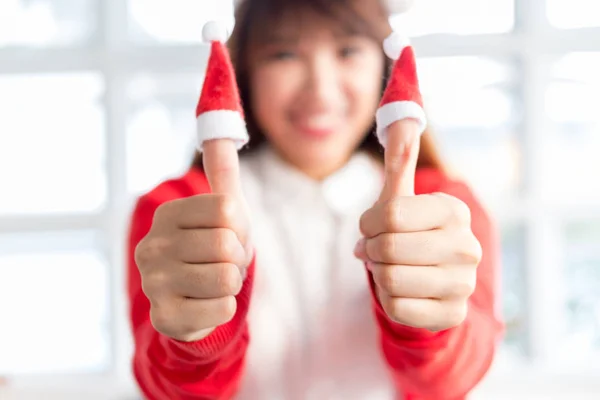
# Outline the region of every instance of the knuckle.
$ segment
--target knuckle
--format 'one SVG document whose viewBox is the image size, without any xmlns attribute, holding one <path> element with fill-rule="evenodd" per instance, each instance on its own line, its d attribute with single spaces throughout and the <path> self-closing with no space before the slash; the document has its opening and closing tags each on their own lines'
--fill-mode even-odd
<svg viewBox="0 0 600 400">
<path fill-rule="evenodd" d="M 154 222 L 159 221 L 164 221 L 169 220 L 173 218 L 180 203 L 180 200 L 173 200 L 160 204 L 155 211 L 154 216 Z"/>
<path fill-rule="evenodd" d="M 403 208 L 398 200 L 392 200 L 385 203 L 383 212 L 386 223 L 386 226 L 389 232 L 394 232 L 401 231 L 405 223 L 405 214 Z"/>
<path fill-rule="evenodd" d="M 397 323 L 402 323 L 406 324 L 409 322 L 404 318 L 402 318 L 403 314 L 400 309 L 398 303 L 398 299 L 393 298 L 389 297 L 381 301 L 382 307 L 386 313 L 389 318 L 393 321 Z"/>
<path fill-rule="evenodd" d="M 395 294 L 399 291 L 400 287 L 400 279 L 397 273 L 394 273 L 394 271 L 388 268 L 384 268 L 383 271 L 379 272 L 377 278 L 377 283 L 384 291 L 388 293 Z"/>
<path fill-rule="evenodd" d="M 224 264 L 220 266 L 219 273 L 217 280 L 217 284 L 221 292 L 227 295 L 232 296 L 238 295 L 241 290 L 242 286 L 242 282 L 241 275 L 239 271 L 238 267 L 232 264 Z"/>
<path fill-rule="evenodd" d="M 480 241 L 473 235 L 471 235 L 473 248 L 472 253 L 474 264 L 479 265 L 483 257 L 483 248 Z"/>
<path fill-rule="evenodd" d="M 452 328 L 460 325 L 466 320 L 468 312 L 468 307 L 466 302 L 461 302 L 459 303 L 454 303 L 447 308 L 444 324 L 447 328 Z"/>
<path fill-rule="evenodd" d="M 402 300 L 404 299 L 389 297 L 382 306 L 384 310 L 390 319 L 395 322 L 401 324 L 408 326 L 415 327 L 420 327 L 419 323 L 420 321 L 418 317 L 415 313 L 413 309 Z"/>
<path fill-rule="evenodd" d="M 451 216 L 453 220 L 461 224 L 470 225 L 471 221 L 471 211 L 468 205 L 464 202 L 455 197 L 450 197 L 452 206 Z"/>
<path fill-rule="evenodd" d="M 470 273 L 465 274 L 459 274 L 461 275 L 451 287 L 448 291 L 448 298 L 467 298 L 471 296 L 474 292 L 476 288 L 476 274 Z"/>
<path fill-rule="evenodd" d="M 170 242 L 168 239 L 157 237 L 152 237 L 146 236 L 136 247 L 134 257 L 138 268 L 144 269 L 152 265 L 164 257 L 170 248 Z"/>
<path fill-rule="evenodd" d="M 172 300 L 172 304 L 168 309 L 172 310 L 169 315 L 169 319 L 168 323 L 173 336 L 182 341 L 190 341 L 193 336 L 200 330 L 203 323 L 209 316 L 208 310 L 204 306 L 197 307 L 205 301 L 201 300 L 198 300 L 198 304 L 192 306 L 189 299 L 183 298 L 177 298 Z"/>
<path fill-rule="evenodd" d="M 217 210 L 216 211 L 224 225 L 227 227 L 231 226 L 235 218 L 237 211 L 237 203 L 232 195 L 223 194 L 222 195 L 218 195 L 216 205 Z"/>
<path fill-rule="evenodd" d="M 142 275 L 141 284 L 142 291 L 150 301 L 154 300 L 163 289 L 165 286 L 166 278 L 163 274 L 157 273 L 153 273 L 152 275 L 147 277 Z"/>
<path fill-rule="evenodd" d="M 395 257 L 396 245 L 394 235 L 390 234 L 385 234 L 379 236 L 376 240 L 376 252 L 380 257 L 383 262 L 391 262 Z"/>
<path fill-rule="evenodd" d="M 155 330 L 162 334 L 166 336 L 172 337 L 177 336 L 173 329 L 172 324 L 171 318 L 168 313 L 162 312 L 155 307 L 151 307 L 150 313 L 150 317 L 151 323 Z"/>
<path fill-rule="evenodd" d="M 459 247 L 457 251 L 457 260 L 462 264 L 475 265 L 476 267 L 480 263 L 483 256 L 483 250 L 480 242 L 470 230 L 466 230 L 464 236 L 463 242 L 465 245 Z"/>
<path fill-rule="evenodd" d="M 370 217 L 370 210 L 362 214 L 359 221 L 359 229 L 362 234 L 366 236 L 368 231 L 368 225 L 369 227 L 368 221 Z"/>
<path fill-rule="evenodd" d="M 221 324 L 229 323 L 234 317 L 237 311 L 237 301 L 234 296 L 228 296 L 223 298 L 219 302 L 219 309 L 221 318 Z"/>
<path fill-rule="evenodd" d="M 215 242 L 216 250 L 220 257 L 222 257 L 223 261 L 232 260 L 234 254 L 236 254 L 239 244 L 237 237 L 234 232 L 228 229 L 218 229 L 216 235 Z"/>
</svg>

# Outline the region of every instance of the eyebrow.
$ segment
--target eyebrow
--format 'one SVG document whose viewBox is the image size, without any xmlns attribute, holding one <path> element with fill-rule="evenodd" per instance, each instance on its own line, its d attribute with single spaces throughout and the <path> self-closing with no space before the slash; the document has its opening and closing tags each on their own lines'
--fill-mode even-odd
<svg viewBox="0 0 600 400">
<path fill-rule="evenodd" d="M 360 34 L 362 33 L 354 29 L 345 29 L 343 30 L 334 32 L 334 38 L 339 39 L 347 39 L 362 35 Z"/>
<path fill-rule="evenodd" d="M 264 45 L 286 45 L 297 44 L 300 39 L 300 35 L 296 34 L 283 34 L 270 32 L 265 34 L 261 37 L 260 42 Z M 333 37 L 337 40 L 341 40 L 354 38 L 362 34 L 356 30 L 345 29 L 343 30 L 334 30 Z"/>
<path fill-rule="evenodd" d="M 286 33 L 274 32 L 268 32 L 263 35 L 260 39 L 260 43 L 267 45 L 273 45 L 290 44 L 297 43 L 299 39 L 299 35 L 295 35 Z"/>
</svg>

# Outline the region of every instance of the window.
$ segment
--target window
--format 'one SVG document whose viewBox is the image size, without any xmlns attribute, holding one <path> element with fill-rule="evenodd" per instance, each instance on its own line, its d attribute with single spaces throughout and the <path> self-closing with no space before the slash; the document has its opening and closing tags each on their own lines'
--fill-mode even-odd
<svg viewBox="0 0 600 400">
<path fill-rule="evenodd" d="M 127 223 L 133 200 L 163 180 L 181 173 L 189 166 L 194 149 L 194 112 L 201 86 L 207 48 L 200 43 L 203 22 L 217 18 L 233 26 L 232 1 L 184 0 L 1 0 L 0 5 L 0 167 L 0 319 L 0 374 L 130 373 L 128 326 L 124 293 L 124 250 Z M 600 354 L 600 181 L 597 177 L 600 166 L 600 44 L 600 3 L 596 0 L 419 0 L 412 12 L 391 18 L 394 27 L 413 37 L 426 107 L 443 154 L 457 173 L 469 181 L 495 215 L 501 230 L 503 267 L 503 309 L 507 330 L 498 364 L 510 374 L 516 364 L 543 377 L 549 366 L 560 376 L 592 366 Z M 38 340 L 39 325 L 43 325 L 48 347 Z M 10 304 L 21 303 L 17 316 Z"/>
<path fill-rule="evenodd" d="M 105 168 L 105 124 L 103 107 L 101 102 L 104 91 L 104 82 L 101 74 L 89 72 L 80 72 L 69 74 L 44 73 L 27 75 L 0 75 L 0 108 L 4 111 L 0 122 L 0 177 L 4 190 L 0 200 L 0 215 L 17 214 L 60 214 L 97 212 L 107 201 L 107 188 Z"/>
<path fill-rule="evenodd" d="M 527 308 L 528 300 L 527 293 L 526 248 L 526 233 L 523 225 L 510 224 L 502 227 L 502 261 L 503 265 L 502 282 L 502 309 L 506 330 L 504 342 L 503 356 L 507 359 L 508 366 L 523 362 L 530 354 L 528 335 L 529 313 Z"/>
<path fill-rule="evenodd" d="M 132 194 L 139 194 L 150 189 L 158 182 L 181 173 L 190 165 L 195 148 L 195 122 L 193 115 L 202 84 L 200 77 L 196 74 L 146 74 L 142 73 L 131 78 L 127 88 L 128 111 L 127 122 L 128 188 Z M 155 157 L 160 153 L 162 157 Z"/>
<path fill-rule="evenodd" d="M 133 40 L 140 43 L 150 43 L 154 42 L 165 43 L 200 43 L 202 39 L 202 28 L 205 22 L 216 19 L 226 22 L 233 27 L 233 5 L 231 1 L 204 1 L 176 0 L 167 2 L 159 0 L 127 0 L 128 10 L 128 32 Z"/>
<path fill-rule="evenodd" d="M 560 361 L 572 365 L 594 365 L 600 354 L 600 290 L 600 245 L 600 219 L 593 221 L 576 221 L 568 222 L 564 227 L 563 239 L 565 248 L 564 255 L 561 265 L 561 274 L 566 284 L 562 310 L 565 314 L 563 324 L 561 345 L 556 354 Z"/>
<path fill-rule="evenodd" d="M 56 47 L 88 44 L 96 32 L 97 27 L 94 10 L 97 4 L 94 0 L 79 0 L 75 2 L 67 0 L 39 0 L 35 1 L 21 0 L 3 0 L 0 5 L 0 46 L 7 46 Z"/>
<path fill-rule="evenodd" d="M 594 171 L 600 171 L 600 115 L 597 108 L 600 103 L 600 52 L 591 53 L 570 53 L 555 61 L 551 69 L 551 79 L 545 94 L 545 108 L 551 126 L 544 147 L 544 168 L 546 172 L 543 182 L 544 195 L 564 203 L 579 203 L 586 199 L 590 201 L 600 201 L 600 181 L 594 177 Z M 572 179 L 578 175 L 581 179 Z"/>
<path fill-rule="evenodd" d="M 419 0 L 410 12 L 402 15 L 395 16 L 392 21 L 396 28 L 410 32 L 411 36 L 420 36 L 432 34 L 451 34 L 462 35 L 504 33 L 512 30 L 515 22 L 514 0 L 491 0 L 483 2 L 476 0 L 456 0 L 452 1 L 436 0 Z"/>
<path fill-rule="evenodd" d="M 547 13 L 550 23 L 557 28 L 565 29 L 591 27 L 596 27 L 600 26 L 600 4 L 595 0 L 547 0 Z"/>
<path fill-rule="evenodd" d="M 2 318 L 2 330 L 0 344 L 0 375 L 57 373 L 104 372 L 110 365 L 110 344 L 108 272 L 106 260 L 99 250 L 97 232 L 68 232 L 64 231 L 29 234 L 0 235 L 0 314 Z"/>
<path fill-rule="evenodd" d="M 516 87 L 516 76 L 518 72 L 515 65 L 497 60 L 484 57 L 467 56 L 469 57 L 426 57 L 421 59 L 418 65 L 423 94 L 432 129 L 436 131 L 436 137 L 443 149 L 445 156 L 460 173 L 469 179 L 487 201 L 502 203 L 518 194 L 519 186 L 520 149 L 518 138 L 518 131 L 520 116 L 517 110 L 519 104 Z"/>
</svg>

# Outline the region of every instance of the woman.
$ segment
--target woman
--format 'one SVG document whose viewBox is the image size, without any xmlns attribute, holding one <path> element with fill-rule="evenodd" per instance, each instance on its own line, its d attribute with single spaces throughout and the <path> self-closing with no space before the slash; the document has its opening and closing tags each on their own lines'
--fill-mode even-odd
<svg viewBox="0 0 600 400">
<path fill-rule="evenodd" d="M 388 150 L 384 156 L 373 130 L 373 122 L 389 68 L 380 45 L 391 30 L 384 4 L 378 0 L 243 0 L 236 10 L 236 28 L 229 43 L 251 139 L 239 157 L 232 142 L 209 140 L 187 175 L 165 182 L 139 199 L 132 220 L 129 248 L 129 291 L 135 347 L 134 370 L 139 386 L 148 399 L 464 399 L 489 369 L 502 326 L 495 312 L 497 302 L 498 244 L 490 218 L 466 185 L 448 175 L 429 133 L 411 144 L 404 161 L 398 163 Z M 389 129 L 411 130 L 410 120 Z"/>
</svg>

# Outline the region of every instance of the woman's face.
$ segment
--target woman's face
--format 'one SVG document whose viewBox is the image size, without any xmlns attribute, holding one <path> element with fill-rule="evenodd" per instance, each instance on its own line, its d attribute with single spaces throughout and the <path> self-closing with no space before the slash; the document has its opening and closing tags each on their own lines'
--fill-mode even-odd
<svg viewBox="0 0 600 400">
<path fill-rule="evenodd" d="M 254 52 L 250 61 L 251 97 L 253 111 L 258 125 L 281 156 L 312 177 L 322 179 L 343 166 L 359 144 L 372 124 L 381 94 L 384 57 L 379 44 L 369 38 L 344 32 L 339 25 L 330 20 L 311 15 L 302 19 L 302 25 L 291 21 L 273 32 L 268 41 Z"/>
</svg>

